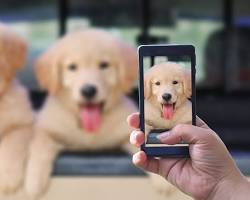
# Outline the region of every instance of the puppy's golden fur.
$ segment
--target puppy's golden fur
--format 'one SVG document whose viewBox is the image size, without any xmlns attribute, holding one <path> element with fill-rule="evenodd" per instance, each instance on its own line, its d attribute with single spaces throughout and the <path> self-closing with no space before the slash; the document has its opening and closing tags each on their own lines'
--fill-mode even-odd
<svg viewBox="0 0 250 200">
<path fill-rule="evenodd" d="M 23 182 L 26 159 L 27 161 L 28 145 L 31 137 L 33 118 L 32 111 L 26 90 L 15 79 L 15 73 L 25 64 L 27 50 L 26 43 L 3 24 L 0 24 L 0 193 L 10 193 L 16 191 Z"/>
<path fill-rule="evenodd" d="M 171 129 L 176 125 L 180 123 L 192 123 L 192 109 L 191 102 L 187 99 L 191 97 L 191 74 L 190 70 L 184 68 L 176 63 L 172 62 L 162 62 L 164 63 L 157 64 L 145 72 L 144 90 L 145 96 L 145 119 L 147 130 L 158 129 Z M 170 107 L 172 113 L 171 116 L 164 117 L 164 106 Z M 164 94 L 170 95 L 168 101 L 163 98 Z"/>
<path fill-rule="evenodd" d="M 98 150 L 114 148 L 120 148 L 127 149 L 130 130 L 126 123 L 126 117 L 131 113 L 137 110 L 134 104 L 123 95 L 130 90 L 137 76 L 137 58 L 135 50 L 106 32 L 95 29 L 87 29 L 80 31 L 70 33 L 55 43 L 52 47 L 39 57 L 35 65 L 35 69 L 38 80 L 41 86 L 49 92 L 49 96 L 39 114 L 35 127 L 35 136 L 31 145 L 27 174 L 26 189 L 29 194 L 35 198 L 43 194 L 47 188 L 54 160 L 60 151 L 65 150 Z M 93 131 L 85 129 L 81 124 L 81 108 L 89 105 L 96 107 L 101 106 L 101 121 L 99 128 Z M 95 97 L 90 101 L 83 96 L 81 90 L 87 85 L 91 85 L 95 87 L 97 91 Z"/>
</svg>

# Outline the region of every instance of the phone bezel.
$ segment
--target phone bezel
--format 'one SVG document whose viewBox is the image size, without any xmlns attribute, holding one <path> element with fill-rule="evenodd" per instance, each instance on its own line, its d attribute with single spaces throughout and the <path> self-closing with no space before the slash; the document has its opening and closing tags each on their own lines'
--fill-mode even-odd
<svg viewBox="0 0 250 200">
<path fill-rule="evenodd" d="M 191 68 L 192 90 L 192 94 L 191 98 L 192 102 L 192 124 L 196 126 L 196 93 L 195 78 L 196 70 L 195 68 L 196 64 L 195 47 L 192 45 L 182 45 L 175 44 L 171 45 L 142 45 L 138 47 L 139 61 L 139 100 L 140 122 L 140 129 L 143 133 L 145 131 L 144 116 L 144 78 L 143 57 L 146 56 L 186 56 L 190 57 L 191 63 Z M 189 157 L 189 146 L 179 147 L 174 146 L 160 147 L 146 147 L 145 143 L 141 145 L 141 149 L 150 157 Z"/>
</svg>

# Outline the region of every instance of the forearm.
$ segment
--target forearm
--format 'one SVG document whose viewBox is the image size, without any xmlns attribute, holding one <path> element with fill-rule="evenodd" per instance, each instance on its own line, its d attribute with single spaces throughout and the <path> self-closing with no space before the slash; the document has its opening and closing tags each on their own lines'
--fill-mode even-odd
<svg viewBox="0 0 250 200">
<path fill-rule="evenodd" d="M 250 182 L 240 173 L 235 173 L 231 176 L 220 181 L 214 189 L 210 194 L 207 200 L 244 200 L 250 198 Z"/>
</svg>

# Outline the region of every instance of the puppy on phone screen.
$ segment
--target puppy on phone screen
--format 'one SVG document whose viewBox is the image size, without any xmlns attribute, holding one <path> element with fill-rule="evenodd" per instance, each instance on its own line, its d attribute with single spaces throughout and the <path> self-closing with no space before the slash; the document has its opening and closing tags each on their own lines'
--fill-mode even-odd
<svg viewBox="0 0 250 200">
<path fill-rule="evenodd" d="M 173 62 L 163 62 L 153 66 L 145 72 L 144 79 L 144 93 L 145 115 L 145 128 L 146 136 L 152 129 L 171 129 L 176 125 L 181 123 L 185 123 L 192 124 L 192 104 L 189 99 L 191 98 L 192 91 L 191 76 L 191 70 L 185 68 L 181 65 L 177 63 Z"/>
</svg>

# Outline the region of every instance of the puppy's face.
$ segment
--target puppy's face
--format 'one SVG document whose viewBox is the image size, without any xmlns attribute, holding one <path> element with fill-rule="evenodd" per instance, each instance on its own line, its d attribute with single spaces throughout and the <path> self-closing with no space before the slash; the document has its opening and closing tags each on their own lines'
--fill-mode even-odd
<svg viewBox="0 0 250 200">
<path fill-rule="evenodd" d="M 168 120 L 171 120 L 174 114 L 175 110 L 182 105 L 185 100 L 191 96 L 191 73 L 187 70 L 174 63 L 166 62 L 168 63 L 162 63 L 154 66 L 146 72 L 144 88 L 145 88 L 145 98 L 160 111 L 163 117 Z"/>
<path fill-rule="evenodd" d="M 73 103 L 79 108 L 80 116 L 83 126 L 86 129 L 90 131 L 95 131 L 100 126 L 102 115 L 112 107 L 121 96 L 131 88 L 136 77 L 137 60 L 136 53 L 134 49 L 119 41 L 109 34 L 102 31 L 93 29 L 71 33 L 62 39 L 48 51 L 38 59 L 37 66 L 37 74 L 41 85 L 49 91 L 50 95 L 56 95 L 62 92 L 66 92 Z"/>
<path fill-rule="evenodd" d="M 61 66 L 62 74 L 62 88 L 71 92 L 72 98 L 78 105 L 82 107 L 87 106 L 99 106 L 101 110 L 105 109 L 105 110 L 109 108 L 115 99 L 115 94 L 122 94 L 122 89 L 120 88 L 119 69 L 121 63 L 114 54 L 108 47 L 103 46 L 98 49 L 94 49 L 86 51 L 83 46 L 79 51 L 82 52 L 81 55 L 68 52 L 62 60 Z"/>
<path fill-rule="evenodd" d="M 17 70 L 21 68 L 24 64 L 26 60 L 27 48 L 26 43 L 10 29 L 4 25 L 0 23 L 0 95 L 2 95 L 8 87 L 11 81 L 14 77 Z"/>
</svg>

